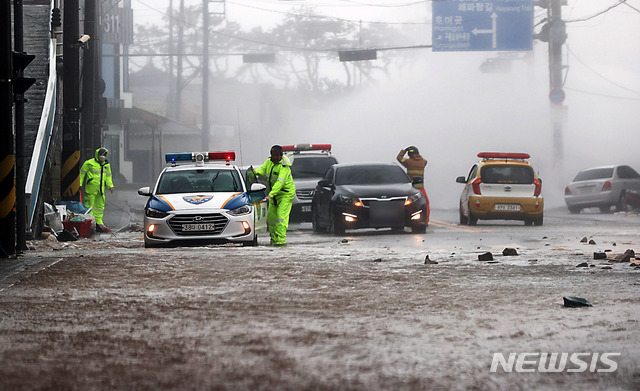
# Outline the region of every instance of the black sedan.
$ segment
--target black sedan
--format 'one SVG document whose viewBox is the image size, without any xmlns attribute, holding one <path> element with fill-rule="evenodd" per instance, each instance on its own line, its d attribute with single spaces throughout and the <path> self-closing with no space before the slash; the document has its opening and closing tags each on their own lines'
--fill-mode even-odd
<svg viewBox="0 0 640 391">
<path fill-rule="evenodd" d="M 406 226 L 412 227 L 412 232 L 425 232 L 427 224 L 427 209 L 425 197 L 414 187 L 405 171 L 394 163 L 344 163 L 334 165 L 328 170 L 323 179 L 318 182 L 312 202 L 312 221 L 314 232 L 328 231 L 334 234 L 342 234 L 346 229 L 369 228 L 387 228 L 402 229 Z"/>
</svg>

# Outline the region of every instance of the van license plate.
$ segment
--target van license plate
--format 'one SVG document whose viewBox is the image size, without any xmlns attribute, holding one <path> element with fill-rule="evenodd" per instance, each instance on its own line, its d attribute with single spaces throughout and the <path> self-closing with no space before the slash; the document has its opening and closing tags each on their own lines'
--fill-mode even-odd
<svg viewBox="0 0 640 391">
<path fill-rule="evenodd" d="M 516 204 L 496 204 L 493 208 L 497 211 L 520 211 L 520 205 Z"/>
<path fill-rule="evenodd" d="M 211 223 L 204 223 L 200 224 L 182 224 L 182 231 L 206 231 L 213 230 L 215 229 L 215 225 Z"/>
<path fill-rule="evenodd" d="M 302 206 L 301 207 L 301 212 L 306 213 L 310 213 L 311 211 L 311 205 L 304 205 Z"/>
</svg>

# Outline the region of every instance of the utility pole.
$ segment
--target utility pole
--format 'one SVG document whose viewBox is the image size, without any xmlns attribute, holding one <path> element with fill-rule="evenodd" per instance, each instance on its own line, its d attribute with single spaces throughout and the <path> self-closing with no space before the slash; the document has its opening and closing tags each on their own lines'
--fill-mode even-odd
<svg viewBox="0 0 640 391">
<path fill-rule="evenodd" d="M 79 89 L 80 85 L 79 62 L 79 49 L 78 40 L 80 36 L 79 29 L 79 0 L 65 0 L 64 5 L 63 32 L 63 137 L 61 183 L 61 192 L 63 200 L 80 201 L 80 185 L 79 176 L 80 164 Z"/>
<path fill-rule="evenodd" d="M 175 120 L 180 123 L 182 108 L 182 90 L 184 86 L 182 84 L 183 55 L 184 21 L 183 23 L 184 13 L 184 0 L 180 0 L 180 6 L 178 22 L 178 32 L 177 53 L 176 76 L 175 106 Z"/>
<path fill-rule="evenodd" d="M 173 35 L 174 31 L 173 0 L 169 0 L 168 17 L 169 15 L 169 52 L 171 55 L 169 56 L 168 73 L 170 77 L 173 76 L 174 70 L 174 56 L 173 54 L 175 50 L 174 37 Z M 167 101 L 167 105 L 166 112 L 165 116 L 169 118 L 176 118 L 175 95 L 176 95 L 175 84 L 176 83 L 170 82 L 169 89 L 169 95 Z"/>
<path fill-rule="evenodd" d="M 3 233 L 0 237 L 0 257 L 6 257 L 15 254 L 15 179 L 13 137 L 13 123 L 12 118 L 13 112 L 12 67 L 11 32 L 11 2 L 2 0 L 0 11 L 0 229 Z"/>
<path fill-rule="evenodd" d="M 209 35 L 209 0 L 203 0 L 203 48 L 202 71 L 202 148 L 205 152 L 209 150 L 209 136 L 210 132 L 209 115 Z"/>
<path fill-rule="evenodd" d="M 553 134 L 554 156 L 557 161 L 561 161 L 564 157 L 563 134 L 563 127 L 566 115 L 566 106 L 563 105 L 565 94 L 563 88 L 563 71 L 565 67 L 562 62 L 562 47 L 565 42 L 567 37 L 566 30 L 566 25 L 562 18 L 562 3 L 567 0 L 550 0 L 548 8 L 548 36 L 549 58 L 550 91 L 549 96 L 551 103 L 551 120 L 553 128 Z"/>
<path fill-rule="evenodd" d="M 24 108 L 25 100 L 23 95 L 24 91 L 18 91 L 14 90 L 15 115 L 14 119 L 15 127 L 15 141 L 16 163 L 15 179 L 16 211 L 16 251 L 21 252 L 27 249 L 26 244 L 26 211 L 25 192 L 26 176 L 25 157 L 26 153 L 25 146 L 25 129 Z M 24 48 L 23 44 L 24 38 L 24 23 L 23 4 L 22 0 L 14 0 L 14 39 L 13 72 L 16 78 L 22 78 L 24 70 L 20 68 L 16 69 L 16 56 L 26 57 L 23 52 Z M 26 63 L 30 63 L 34 57 L 31 57 Z"/>
<path fill-rule="evenodd" d="M 97 0 L 85 0 L 84 34 L 89 35 L 90 39 L 87 46 L 83 51 L 82 74 L 82 94 L 81 125 L 82 161 L 93 157 L 95 150 L 101 146 L 102 142 L 101 137 L 99 101 L 97 91 L 97 85 L 100 75 L 98 71 L 98 62 L 100 46 L 98 27 L 99 15 L 100 7 Z"/>
</svg>

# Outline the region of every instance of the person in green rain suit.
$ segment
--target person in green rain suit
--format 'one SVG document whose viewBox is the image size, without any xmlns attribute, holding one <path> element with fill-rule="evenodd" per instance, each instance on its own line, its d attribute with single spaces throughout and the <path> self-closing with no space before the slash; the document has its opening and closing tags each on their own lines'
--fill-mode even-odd
<svg viewBox="0 0 640 391">
<path fill-rule="evenodd" d="M 267 178 L 269 192 L 266 198 L 269 200 L 267 216 L 267 223 L 271 239 L 271 245 L 278 246 L 285 246 L 286 234 L 288 227 L 290 213 L 295 193 L 295 187 L 291 172 L 291 163 L 287 157 L 283 155 L 283 148 L 279 145 L 274 145 L 270 151 L 271 157 L 264 162 L 260 167 L 255 170 L 255 174 Z"/>
<path fill-rule="evenodd" d="M 80 184 L 83 204 L 92 209 L 90 213 L 96 218 L 96 230 L 100 232 L 112 232 L 109 228 L 104 225 L 103 219 L 105 204 L 105 190 L 108 189 L 113 193 L 114 187 L 112 180 L 111 168 L 107 159 L 108 151 L 106 148 L 102 147 L 95 151 L 95 157 L 84 162 L 80 170 Z"/>
</svg>

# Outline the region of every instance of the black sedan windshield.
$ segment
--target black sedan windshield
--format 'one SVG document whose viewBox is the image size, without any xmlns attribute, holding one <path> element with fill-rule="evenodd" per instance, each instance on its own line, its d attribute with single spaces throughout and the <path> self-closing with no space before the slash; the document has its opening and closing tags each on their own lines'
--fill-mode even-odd
<svg viewBox="0 0 640 391">
<path fill-rule="evenodd" d="M 366 185 L 389 184 L 393 184 L 406 183 L 410 182 L 409 178 L 405 172 L 399 166 L 379 166 L 373 165 L 371 166 L 340 167 L 336 172 L 336 185 Z"/>
</svg>

